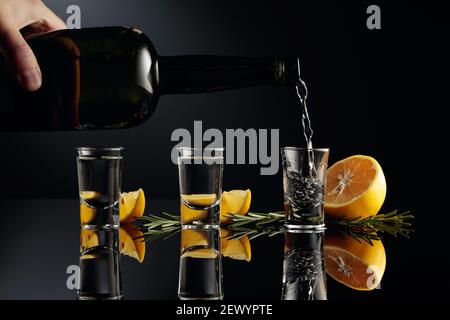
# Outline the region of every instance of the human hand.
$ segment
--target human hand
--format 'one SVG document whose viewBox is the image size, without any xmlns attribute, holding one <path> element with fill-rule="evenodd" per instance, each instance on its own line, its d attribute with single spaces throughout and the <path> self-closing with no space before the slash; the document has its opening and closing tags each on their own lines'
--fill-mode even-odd
<svg viewBox="0 0 450 320">
<path fill-rule="evenodd" d="M 4 56 L 8 70 L 15 79 L 28 91 L 34 91 L 39 89 L 42 83 L 42 75 L 36 58 L 32 50 L 28 45 L 24 37 L 31 34 L 67 28 L 64 22 L 49 9 L 45 5 L 41 0 L 0 0 L 0 51 Z"/>
</svg>

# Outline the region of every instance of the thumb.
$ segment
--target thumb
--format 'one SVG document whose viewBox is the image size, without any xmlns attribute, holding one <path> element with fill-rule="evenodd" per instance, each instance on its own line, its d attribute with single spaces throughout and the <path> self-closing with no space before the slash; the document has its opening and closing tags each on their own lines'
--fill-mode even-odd
<svg viewBox="0 0 450 320">
<path fill-rule="evenodd" d="M 36 58 L 32 50 L 24 39 L 20 31 L 11 24 L 3 24 L 0 28 L 0 47 L 5 57 L 8 69 L 17 79 L 20 84 L 28 91 L 34 91 L 39 89 L 42 83 L 42 75 Z"/>
</svg>

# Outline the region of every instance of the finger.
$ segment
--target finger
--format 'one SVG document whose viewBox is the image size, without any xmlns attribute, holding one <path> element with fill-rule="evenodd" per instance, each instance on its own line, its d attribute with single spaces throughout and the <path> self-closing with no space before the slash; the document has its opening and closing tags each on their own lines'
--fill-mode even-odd
<svg viewBox="0 0 450 320">
<path fill-rule="evenodd" d="M 30 24 L 20 29 L 20 32 L 26 41 L 27 40 L 33 35 L 43 33 L 48 31 L 48 26 L 47 26 L 40 22 L 36 22 L 31 24 Z"/>
<path fill-rule="evenodd" d="M 42 75 L 36 58 L 32 50 L 28 45 L 17 28 L 11 23 L 2 21 L 2 25 L 0 28 L 0 46 L 6 59 L 9 69 L 17 79 L 22 86 L 27 90 L 32 91 L 39 89 L 42 83 Z"/>
<path fill-rule="evenodd" d="M 47 26 L 48 31 L 56 30 L 65 29 L 67 28 L 66 24 L 52 11 L 44 5 L 43 6 L 43 11 L 42 15 L 44 18 L 45 25 Z"/>
<path fill-rule="evenodd" d="M 20 26 L 21 27 L 20 31 L 26 40 L 32 36 L 36 34 L 51 31 L 57 30 L 66 29 L 67 27 L 63 21 L 55 14 L 42 3 L 34 10 L 32 16 L 30 16 L 28 20 L 24 20 Z"/>
</svg>

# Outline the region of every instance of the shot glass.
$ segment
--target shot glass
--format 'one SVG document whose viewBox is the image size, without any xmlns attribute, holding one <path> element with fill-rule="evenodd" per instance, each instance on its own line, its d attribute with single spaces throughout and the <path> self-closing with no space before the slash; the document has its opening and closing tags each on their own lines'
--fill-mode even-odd
<svg viewBox="0 0 450 320">
<path fill-rule="evenodd" d="M 180 148 L 178 160 L 180 197 L 180 213 L 182 225 L 187 227 L 192 226 L 206 226 L 219 228 L 220 222 L 220 202 L 222 191 L 222 185 L 223 165 L 224 161 L 223 154 L 223 149 L 217 148 L 204 149 L 188 148 Z"/>
<path fill-rule="evenodd" d="M 119 234 L 120 221 L 119 208 L 119 200 L 121 189 L 122 161 L 123 148 L 91 148 L 83 147 L 77 149 L 78 155 L 77 159 L 80 205 L 80 220 L 81 224 L 80 241 L 80 287 L 78 291 L 78 300 L 116 300 L 122 298 L 121 290 Z"/>
<path fill-rule="evenodd" d="M 181 246 L 179 276 L 179 282 L 178 295 L 181 300 L 221 300 L 223 296 L 222 256 L 220 248 L 220 229 L 214 228 L 183 228 L 181 235 Z"/>
<path fill-rule="evenodd" d="M 324 230 L 287 230 L 285 233 L 285 239 L 282 287 L 282 300 L 327 300 L 326 277 L 323 248 L 324 236 Z"/>
<path fill-rule="evenodd" d="M 220 201 L 222 192 L 223 158 L 223 149 L 209 148 L 205 149 L 187 148 L 180 148 L 178 160 L 180 192 L 180 212 L 182 227 L 178 294 L 180 299 L 219 300 L 223 298 L 222 273 L 222 258 L 220 242 Z"/>
<path fill-rule="evenodd" d="M 290 147 L 286 147 L 281 149 L 283 172 L 284 200 L 285 214 L 285 226 L 289 229 L 319 229 L 324 228 L 324 194 L 326 186 L 327 167 L 328 163 L 329 149 L 307 149 Z"/>
</svg>

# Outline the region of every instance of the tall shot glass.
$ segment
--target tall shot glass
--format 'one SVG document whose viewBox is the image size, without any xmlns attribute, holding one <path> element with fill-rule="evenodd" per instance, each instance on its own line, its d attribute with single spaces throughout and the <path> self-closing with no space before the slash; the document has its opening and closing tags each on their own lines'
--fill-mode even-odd
<svg viewBox="0 0 450 320">
<path fill-rule="evenodd" d="M 324 194 L 326 186 L 326 179 L 329 153 L 329 149 L 310 149 L 302 148 L 286 147 L 281 149 L 283 172 L 284 201 L 285 213 L 285 227 L 289 229 L 320 229 L 325 227 L 324 218 Z"/>
<path fill-rule="evenodd" d="M 80 287 L 78 291 L 78 300 L 116 300 L 122 298 L 119 260 L 120 256 L 119 239 L 120 216 L 119 211 L 119 200 L 121 189 L 122 161 L 123 148 L 91 148 L 83 147 L 77 149 L 78 155 L 77 159 L 80 205 L 80 220 L 81 224 L 80 239 Z"/>
<path fill-rule="evenodd" d="M 180 148 L 178 160 L 180 196 L 180 211 L 182 226 L 187 227 L 198 226 L 219 227 L 220 221 L 220 202 L 222 191 L 222 181 L 224 161 L 222 148 L 196 149 L 198 148 Z"/>
<path fill-rule="evenodd" d="M 183 300 L 218 300 L 223 298 L 222 259 L 220 240 L 220 203 L 222 191 L 222 180 L 224 160 L 223 155 L 223 149 L 208 149 L 180 148 L 178 161 L 180 192 L 180 212 L 182 225 L 178 296 Z"/>
</svg>

